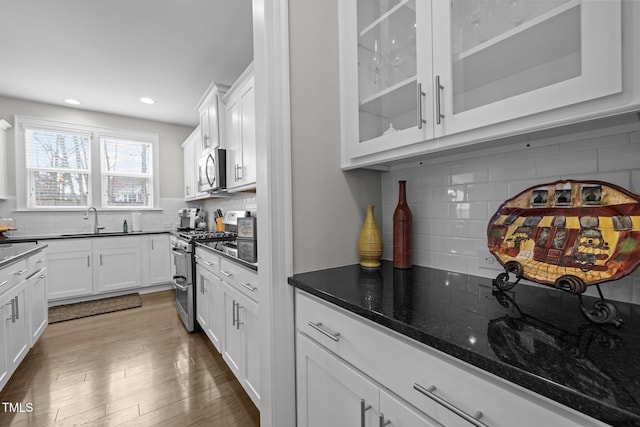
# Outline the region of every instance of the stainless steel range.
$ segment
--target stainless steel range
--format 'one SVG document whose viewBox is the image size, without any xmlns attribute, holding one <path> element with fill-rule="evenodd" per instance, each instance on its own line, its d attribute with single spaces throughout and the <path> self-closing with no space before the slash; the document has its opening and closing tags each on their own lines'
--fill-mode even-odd
<svg viewBox="0 0 640 427">
<path fill-rule="evenodd" d="M 177 311 L 185 326 L 189 332 L 193 332 L 196 328 L 195 297 L 195 242 L 219 242 L 234 241 L 236 238 L 236 232 L 212 232 L 196 230 L 184 230 L 173 233 L 170 240 L 175 268 L 175 274 L 173 278 L 173 283 L 176 290 L 176 305 Z"/>
</svg>

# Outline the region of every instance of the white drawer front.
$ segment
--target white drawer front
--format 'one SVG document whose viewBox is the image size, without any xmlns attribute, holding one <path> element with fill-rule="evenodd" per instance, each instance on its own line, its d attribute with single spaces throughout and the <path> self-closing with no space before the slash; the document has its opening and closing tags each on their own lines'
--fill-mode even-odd
<svg viewBox="0 0 640 427">
<path fill-rule="evenodd" d="M 220 277 L 220 257 L 214 253 L 206 249 L 196 248 L 195 256 L 196 260 L 196 263 L 202 266 L 218 277 Z"/>
<path fill-rule="evenodd" d="M 1 295 L 9 290 L 15 285 L 21 281 L 27 279 L 29 271 L 25 258 L 19 261 L 11 264 L 0 270 L 0 295 Z"/>
<path fill-rule="evenodd" d="M 224 258 L 221 258 L 220 269 L 221 279 L 227 283 L 233 286 L 245 295 L 257 302 L 259 294 L 258 277 L 256 272 L 243 267 L 235 263 Z"/>
<path fill-rule="evenodd" d="M 469 426 L 469 422 L 441 404 L 416 389 L 428 389 L 432 386 L 436 387 L 433 394 L 472 417 L 481 411 L 480 421 L 491 426 L 530 426 L 551 425 L 574 426 L 604 426 L 600 422 L 494 376 L 436 350 L 401 336 L 376 324 L 321 301 L 297 290 L 296 297 L 296 327 L 301 331 L 333 351 L 350 363 L 442 424 L 449 426 Z M 316 330 L 308 322 L 321 322 L 324 329 L 335 336 L 335 340 Z"/>
</svg>

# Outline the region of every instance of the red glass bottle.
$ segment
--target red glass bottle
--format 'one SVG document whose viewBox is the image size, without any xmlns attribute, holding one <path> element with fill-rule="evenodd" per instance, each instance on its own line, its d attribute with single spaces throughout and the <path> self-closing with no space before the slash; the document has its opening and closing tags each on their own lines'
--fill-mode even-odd
<svg viewBox="0 0 640 427">
<path fill-rule="evenodd" d="M 411 268 L 412 242 L 412 213 L 406 201 L 406 181 L 402 180 L 399 183 L 399 200 L 393 215 L 393 264 L 394 268 L 406 269 Z"/>
</svg>

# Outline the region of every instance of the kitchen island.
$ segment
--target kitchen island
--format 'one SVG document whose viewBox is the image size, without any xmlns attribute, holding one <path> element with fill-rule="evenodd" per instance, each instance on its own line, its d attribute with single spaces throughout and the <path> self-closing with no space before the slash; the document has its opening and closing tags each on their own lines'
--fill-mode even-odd
<svg viewBox="0 0 640 427">
<path fill-rule="evenodd" d="M 408 270 L 394 269 L 389 261 L 384 261 L 380 271 L 366 271 L 355 265 L 297 274 L 289 278 L 289 283 L 298 289 L 298 294 L 311 294 L 318 300 L 358 319 L 381 326 L 392 334 L 413 340 L 417 344 L 490 374 L 611 425 L 640 425 L 640 305 L 615 302 L 624 323 L 621 327 L 595 325 L 587 321 L 580 312 L 578 296 L 546 287 L 521 284 L 506 292 L 501 292 L 492 286 L 491 279 L 415 266 Z M 590 308 L 596 299 L 583 296 L 585 306 Z M 416 371 L 429 370 L 427 365 L 409 367 Z M 336 334 L 329 342 L 335 340 L 338 351 L 340 336 Z M 602 285 L 606 297 L 606 286 L 616 286 L 615 282 Z M 463 390 L 468 384 L 451 384 Z M 363 360 L 373 357 L 366 353 Z M 297 317 L 301 310 L 297 304 Z M 505 412 L 509 404 L 505 402 Z"/>
</svg>

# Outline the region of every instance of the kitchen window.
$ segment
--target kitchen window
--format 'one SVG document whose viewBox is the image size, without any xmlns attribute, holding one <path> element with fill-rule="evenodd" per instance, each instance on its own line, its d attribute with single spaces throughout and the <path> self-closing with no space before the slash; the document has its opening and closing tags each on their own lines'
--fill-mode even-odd
<svg viewBox="0 0 640 427">
<path fill-rule="evenodd" d="M 15 116 L 16 182 L 18 208 L 28 210 L 62 210 L 85 209 L 92 206 L 107 210 L 146 209 L 156 208 L 159 193 L 157 182 L 158 135 L 154 134 L 58 122 L 21 116 Z"/>
</svg>

